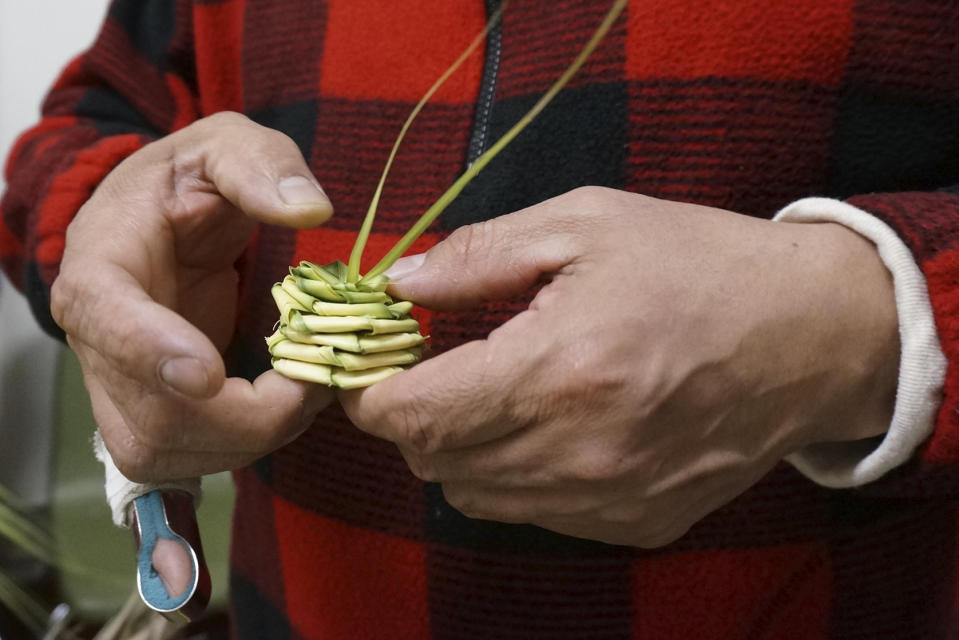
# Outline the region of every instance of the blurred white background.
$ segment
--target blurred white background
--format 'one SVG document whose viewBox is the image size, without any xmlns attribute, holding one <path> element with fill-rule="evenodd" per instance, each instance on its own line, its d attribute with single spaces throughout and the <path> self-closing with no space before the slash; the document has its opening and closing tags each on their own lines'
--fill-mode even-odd
<svg viewBox="0 0 959 640">
<path fill-rule="evenodd" d="M 59 344 L 39 331 L 22 297 L 3 277 L 0 281 L 0 482 L 18 491 L 29 503 L 42 504 L 49 496 L 49 426 L 52 421 L 52 402 Z M 64 65 L 92 43 L 106 10 L 107 0 L 0 0 L 0 155 L 5 160 L 17 135 L 37 121 L 43 96 Z"/>
</svg>

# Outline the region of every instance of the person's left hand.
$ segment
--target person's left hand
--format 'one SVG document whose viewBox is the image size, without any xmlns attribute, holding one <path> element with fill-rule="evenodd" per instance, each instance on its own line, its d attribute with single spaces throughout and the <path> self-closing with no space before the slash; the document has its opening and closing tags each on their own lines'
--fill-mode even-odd
<svg viewBox="0 0 959 640">
<path fill-rule="evenodd" d="M 613 543 L 650 547 L 676 540 L 695 522 L 749 488 L 787 454 L 812 443 L 860 439 L 883 433 L 891 417 L 898 365 L 898 327 L 890 277 L 870 242 L 839 225 L 774 223 L 710 208 L 664 201 L 607 189 L 583 188 L 503 218 L 461 229 L 422 256 L 404 259 L 392 269 L 394 294 L 434 309 L 469 309 L 484 301 L 506 299 L 548 279 L 527 310 L 493 331 L 486 340 L 470 342 L 364 390 L 340 393 L 341 402 L 358 428 L 397 443 L 414 475 L 441 484 L 448 502 L 469 516 L 541 526 L 561 533 Z"/>
</svg>

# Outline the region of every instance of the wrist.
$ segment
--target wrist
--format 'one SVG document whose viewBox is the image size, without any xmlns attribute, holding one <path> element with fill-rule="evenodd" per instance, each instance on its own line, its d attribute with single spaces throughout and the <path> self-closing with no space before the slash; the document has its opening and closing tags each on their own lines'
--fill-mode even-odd
<svg viewBox="0 0 959 640">
<path fill-rule="evenodd" d="M 796 451 L 787 458 L 800 472 L 819 484 L 832 487 L 853 487 L 871 482 L 905 462 L 933 432 L 936 414 L 940 407 L 947 363 L 940 344 L 925 277 L 910 250 L 892 228 L 868 212 L 840 201 L 826 198 L 805 198 L 792 203 L 775 216 L 775 221 L 806 223 L 836 222 L 857 232 L 874 244 L 883 263 L 892 275 L 899 329 L 900 351 L 895 406 L 890 425 L 881 439 L 838 442 L 824 439 L 821 444 Z"/>
<path fill-rule="evenodd" d="M 892 277 L 872 242 L 855 231 L 837 223 L 819 222 L 802 226 L 816 237 L 816 268 L 810 276 L 818 280 L 813 290 L 820 292 L 820 297 L 812 302 L 822 315 L 819 320 L 828 348 L 826 355 L 833 374 L 824 389 L 823 402 L 809 426 L 807 445 L 860 440 L 883 435 L 889 427 L 894 412 L 900 355 L 899 325 Z"/>
</svg>

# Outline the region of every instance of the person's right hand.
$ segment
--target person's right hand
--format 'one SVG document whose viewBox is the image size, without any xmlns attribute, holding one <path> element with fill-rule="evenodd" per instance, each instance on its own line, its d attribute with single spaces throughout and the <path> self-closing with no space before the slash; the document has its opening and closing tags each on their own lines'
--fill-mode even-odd
<svg viewBox="0 0 959 640">
<path fill-rule="evenodd" d="M 328 219 L 333 210 L 293 141 L 240 115 L 225 112 L 206 118 L 137 151 L 112 171 L 69 225 L 61 270 L 51 292 L 51 312 L 78 356 L 101 434 L 119 470 L 131 480 L 141 482 L 172 480 L 241 467 L 294 439 L 334 396 L 327 388 L 290 380 L 270 370 L 253 381 L 226 377 L 221 354 L 234 332 L 238 291 L 235 264 L 259 222 L 298 228 L 315 227 Z"/>
</svg>

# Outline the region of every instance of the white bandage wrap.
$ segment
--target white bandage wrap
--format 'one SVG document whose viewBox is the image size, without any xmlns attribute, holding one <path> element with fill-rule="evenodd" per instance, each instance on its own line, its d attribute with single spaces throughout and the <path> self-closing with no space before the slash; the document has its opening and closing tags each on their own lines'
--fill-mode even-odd
<svg viewBox="0 0 959 640">
<path fill-rule="evenodd" d="M 840 201 L 824 198 L 807 198 L 792 203 L 777 214 L 774 220 L 788 222 L 835 222 L 850 228 L 874 243 L 882 260 L 892 275 L 899 323 L 901 354 L 897 393 L 892 421 L 884 437 L 862 441 L 814 445 L 790 456 L 786 459 L 806 476 L 821 485 L 837 488 L 860 486 L 873 481 L 907 461 L 934 430 L 936 414 L 941 401 L 947 362 L 940 345 L 925 278 L 908 248 L 890 227 L 870 213 Z"/>
<path fill-rule="evenodd" d="M 136 498 L 154 490 L 180 490 L 190 493 L 194 499 L 194 505 L 198 507 L 201 496 L 201 480 L 197 478 L 160 483 L 141 484 L 133 482 L 124 477 L 116 466 L 101 437 L 98 430 L 94 436 L 93 446 L 96 457 L 105 467 L 105 490 L 108 504 L 111 510 L 113 522 L 118 526 L 129 527 L 131 523 L 131 505 Z"/>
</svg>

